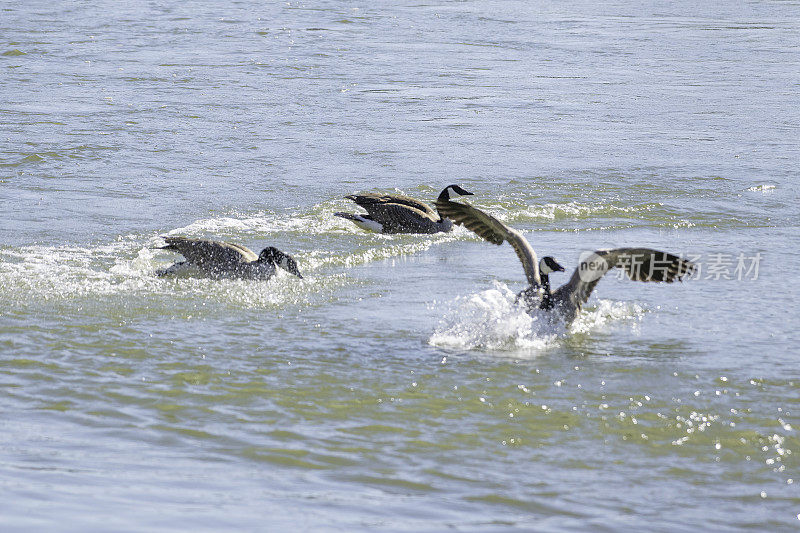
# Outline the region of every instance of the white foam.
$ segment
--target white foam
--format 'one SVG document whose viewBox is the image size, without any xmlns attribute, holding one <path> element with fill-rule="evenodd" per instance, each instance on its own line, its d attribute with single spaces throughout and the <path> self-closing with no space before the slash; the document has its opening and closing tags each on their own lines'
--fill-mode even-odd
<svg viewBox="0 0 800 533">
<path fill-rule="evenodd" d="M 291 213 L 270 213 L 240 218 L 224 217 L 199 220 L 180 228 L 171 230 L 165 234 L 210 238 L 240 242 L 254 240 L 269 241 L 278 238 L 292 243 L 292 248 L 285 250 L 297 259 L 303 272 L 334 266 L 350 267 L 394 257 L 422 252 L 439 243 L 477 238 L 473 233 L 459 227 L 450 233 L 389 235 L 364 231 L 348 220 L 334 216 L 335 212 L 354 207 L 350 201 L 342 199 L 328 201 Z M 349 249 L 349 253 L 341 253 L 342 249 Z"/>
<path fill-rule="evenodd" d="M 444 348 L 468 350 L 512 351 L 516 357 L 521 353 L 528 356 L 534 356 L 557 345 L 568 335 L 595 331 L 622 320 L 641 319 L 645 311 L 637 304 L 600 300 L 596 307 L 583 310 L 568 329 L 564 323 L 550 312 L 538 310 L 530 314 L 520 305 L 515 302 L 516 294 L 503 283 L 495 282 L 495 287 L 473 295 L 456 298 L 445 311 L 441 320 L 428 340 L 429 344 Z"/>
<path fill-rule="evenodd" d="M 142 246 L 141 237 L 129 235 L 108 243 L 83 247 L 71 246 L 29 246 L 3 250 L 0 254 L 0 275 L 3 279 L 0 291 L 11 300 L 24 302 L 72 298 L 82 296 L 94 297 L 151 290 L 157 290 L 159 281 L 153 275 L 154 268 L 153 251 Z"/>
<path fill-rule="evenodd" d="M 534 354 L 552 346 L 564 331 L 563 325 L 549 320 L 545 314 L 532 316 L 525 311 L 523 307 L 515 303 L 515 295 L 505 284 L 494 282 L 495 287 L 473 295 L 457 298 L 444 313 L 442 319 L 429 339 L 429 344 L 440 347 L 470 350 L 474 349 L 526 351 Z"/>
<path fill-rule="evenodd" d="M 772 193 L 776 188 L 776 186 L 772 184 L 758 184 L 760 185 L 755 185 L 748 188 L 747 190 L 753 192 Z"/>
<path fill-rule="evenodd" d="M 606 204 L 585 204 L 572 201 L 560 204 L 552 203 L 530 206 L 517 212 L 509 212 L 502 220 L 513 221 L 519 219 L 541 219 L 552 220 L 566 218 L 572 219 L 579 218 L 588 218 L 595 215 L 610 216 L 626 215 L 633 212 L 648 211 L 652 209 L 657 205 L 652 204 L 622 207 Z"/>
<path fill-rule="evenodd" d="M 203 308 L 207 303 L 242 308 L 282 307 L 293 304 L 305 305 L 311 301 L 328 298 L 331 294 L 353 282 L 343 274 L 333 273 L 301 280 L 280 270 L 268 281 L 228 279 L 215 280 L 203 277 L 157 277 L 155 271 L 160 267 L 168 266 L 176 259 L 141 246 L 141 240 L 84 248 L 35 246 L 0 252 L 0 272 L 3 282 L 0 286 L 0 296 L 5 301 L 15 302 L 20 305 L 37 305 L 44 302 L 78 302 L 82 304 L 115 306 L 124 305 L 133 297 L 145 298 L 150 306 L 171 305 L 175 298 L 196 300 Z"/>
<path fill-rule="evenodd" d="M 646 311 L 641 305 L 630 302 L 624 302 L 601 299 L 597 301 L 597 305 L 593 308 L 590 306 L 585 307 L 578 315 L 575 320 L 570 326 L 569 330 L 570 334 L 585 333 L 600 330 L 613 324 L 624 321 L 633 321 L 637 322 L 642 319 Z"/>
<path fill-rule="evenodd" d="M 138 294 L 147 297 L 151 295 L 202 294 L 209 299 L 244 306 L 269 306 L 320 298 L 352 282 L 344 273 L 323 272 L 318 276 L 307 276 L 317 270 L 333 267 L 349 267 L 398 256 L 419 253 L 436 244 L 460 238 L 453 234 L 415 235 L 387 235 L 363 232 L 350 222 L 332 215 L 337 210 L 341 210 L 344 202 L 326 202 L 306 210 L 281 214 L 271 213 L 241 218 L 225 217 L 199 220 L 166 233 L 195 237 L 208 237 L 251 245 L 256 240 L 268 245 L 280 241 L 290 243 L 286 251 L 295 257 L 306 280 L 280 275 L 267 282 L 194 278 L 173 279 L 156 277 L 156 271 L 168 267 L 181 259 L 176 253 L 154 249 L 164 244 L 158 235 L 124 235 L 111 242 L 79 246 L 27 246 L 0 250 L 0 294 L 10 301 L 31 302 L 78 298 L 96 299 L 100 296 Z"/>
<path fill-rule="evenodd" d="M 336 199 L 323 202 L 296 212 L 268 212 L 252 216 L 236 217 L 225 216 L 198 220 L 185 226 L 168 231 L 168 235 L 201 235 L 206 234 L 219 238 L 224 235 L 259 234 L 296 233 L 301 236 L 316 236 L 322 234 L 351 234 L 364 232 L 350 221 L 334 216 L 334 212 L 352 210 L 353 204 L 343 199 Z"/>
</svg>

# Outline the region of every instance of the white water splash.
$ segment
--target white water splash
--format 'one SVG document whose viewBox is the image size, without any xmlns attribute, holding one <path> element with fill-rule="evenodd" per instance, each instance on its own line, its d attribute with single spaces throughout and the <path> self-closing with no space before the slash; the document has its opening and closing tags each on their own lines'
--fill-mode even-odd
<svg viewBox="0 0 800 533">
<path fill-rule="evenodd" d="M 105 305 L 118 305 L 131 296 L 142 296 L 154 303 L 165 296 L 168 300 L 197 297 L 219 304 L 248 308 L 273 307 L 306 302 L 311 298 L 318 299 L 347 284 L 346 276 L 339 274 L 301 280 L 280 270 L 268 282 L 245 280 L 215 280 L 202 277 L 156 277 L 155 270 L 171 264 L 176 257 L 170 257 L 149 247 L 160 242 L 154 235 L 144 247 L 142 236 L 125 236 L 113 242 L 84 247 L 69 247 L 30 246 L 0 251 L 0 272 L 3 282 L 0 286 L 0 297 L 20 305 L 31 305 L 37 302 L 77 300 Z"/>
<path fill-rule="evenodd" d="M 129 296 L 176 295 L 184 296 L 201 295 L 211 301 L 244 307 L 278 306 L 288 303 L 300 303 L 329 296 L 335 291 L 356 282 L 344 273 L 325 271 L 332 268 L 351 267 L 375 261 L 422 252 L 437 244 L 463 238 L 466 230 L 448 234 L 420 235 L 385 235 L 365 232 L 343 219 L 332 216 L 335 209 L 341 209 L 341 202 L 330 201 L 296 213 L 268 214 L 241 218 L 223 217 L 199 220 L 165 234 L 215 238 L 253 246 L 253 240 L 265 245 L 279 240 L 292 243 L 285 250 L 296 258 L 306 279 L 301 281 L 280 271 L 267 283 L 242 280 L 211 280 L 200 277 L 159 278 L 154 273 L 180 260 L 180 255 L 156 249 L 164 245 L 159 235 L 124 235 L 113 241 L 82 246 L 27 246 L 0 250 L 0 294 L 19 303 L 80 298 L 90 300 L 111 295 Z M 319 250 L 320 240 L 324 240 L 324 247 Z M 307 275 L 322 269 L 318 275 Z"/>
<path fill-rule="evenodd" d="M 560 335 L 564 333 L 564 325 L 552 322 L 545 316 L 529 315 L 523 307 L 515 303 L 515 295 L 505 284 L 494 282 L 495 287 L 470 296 L 460 297 L 453 302 L 428 341 L 431 345 L 448 348 L 464 349 L 519 350 L 534 352 L 541 351 L 554 344 Z"/>
<path fill-rule="evenodd" d="M 209 238 L 239 242 L 257 239 L 265 246 L 270 239 L 278 238 L 290 241 L 294 247 L 285 250 L 297 259 L 303 271 L 312 271 L 327 267 L 351 267 L 375 261 L 423 252 L 434 245 L 455 240 L 475 238 L 472 233 L 459 227 L 450 233 L 389 235 L 364 231 L 349 221 L 333 215 L 338 211 L 357 211 L 361 209 L 346 200 L 329 200 L 295 213 L 271 213 L 241 218 L 223 217 L 198 220 L 186 226 L 169 231 L 164 234 Z M 340 249 L 350 249 L 350 253 L 342 253 Z M 352 237 L 357 237 L 355 248 Z M 321 241 L 326 245 L 320 250 Z"/>
<path fill-rule="evenodd" d="M 24 301 L 31 298 L 43 300 L 89 294 L 106 295 L 122 291 L 130 291 L 143 288 L 146 283 L 142 276 L 143 270 L 135 271 L 130 268 L 121 273 L 114 270 L 120 264 L 121 258 L 130 253 L 133 246 L 139 246 L 124 237 L 117 241 L 96 246 L 84 247 L 65 246 L 61 247 L 32 246 L 3 250 L 0 254 L 0 275 L 3 279 L 2 289 L 4 293 L 8 292 L 9 299 Z"/>
<path fill-rule="evenodd" d="M 581 312 L 576 320 L 568 327 L 551 313 L 539 311 L 530 314 L 520 305 L 515 302 L 516 294 L 503 283 L 494 282 L 494 288 L 470 296 L 460 297 L 453 301 L 428 341 L 431 345 L 451 349 L 525 352 L 529 355 L 535 355 L 558 344 L 562 339 L 571 334 L 591 332 L 623 320 L 640 320 L 644 313 L 643 308 L 637 304 L 600 300 L 597 306 Z"/>
<path fill-rule="evenodd" d="M 645 308 L 638 304 L 630 302 L 624 302 L 602 299 L 597 301 L 596 308 L 588 307 L 583 309 L 578 315 L 576 319 L 569 327 L 569 333 L 574 334 L 585 334 L 602 329 L 623 321 L 638 323 L 644 316 L 646 312 Z"/>
</svg>

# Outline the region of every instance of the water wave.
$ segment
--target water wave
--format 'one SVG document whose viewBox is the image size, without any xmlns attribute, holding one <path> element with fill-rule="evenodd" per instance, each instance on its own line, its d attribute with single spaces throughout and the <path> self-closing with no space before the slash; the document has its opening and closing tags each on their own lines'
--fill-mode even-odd
<svg viewBox="0 0 800 533">
<path fill-rule="evenodd" d="M 202 278 L 181 279 L 156 277 L 155 271 L 163 262 L 157 259 L 159 252 L 142 245 L 141 238 L 127 238 L 111 243 L 85 247 L 64 247 L 30 246 L 0 251 L 0 275 L 3 279 L 0 294 L 5 300 L 24 306 L 40 303 L 81 299 L 94 305 L 119 305 L 119 298 L 109 298 L 115 296 L 125 298 L 133 296 L 183 298 L 196 294 L 208 298 L 213 302 L 248 307 L 278 306 L 306 300 L 310 294 L 342 284 L 342 276 L 328 276 L 324 280 L 310 279 L 302 281 L 281 272 L 267 283 L 242 280 L 214 280 Z"/>
<path fill-rule="evenodd" d="M 18 303 L 87 297 L 91 298 L 116 294 L 201 294 L 214 300 L 244 306 L 271 306 L 307 301 L 311 294 L 327 293 L 354 282 L 341 272 L 332 272 L 331 268 L 356 266 L 393 257 L 418 253 L 434 245 L 462 237 L 468 233 L 462 229 L 450 234 L 422 235 L 387 235 L 367 233 L 345 220 L 332 215 L 342 208 L 343 201 L 330 201 L 296 213 L 263 213 L 244 217 L 224 216 L 197 220 L 186 226 L 168 231 L 162 234 L 213 238 L 252 245 L 253 240 L 264 240 L 263 245 L 276 244 L 296 258 L 306 278 L 300 281 L 280 271 L 268 283 L 243 280 L 212 280 L 201 278 L 158 278 L 154 273 L 180 259 L 175 253 L 156 250 L 164 244 L 158 234 L 119 236 L 115 241 L 82 246 L 33 246 L 11 247 L 0 250 L 0 275 L 4 279 L 0 294 Z M 319 277 L 306 275 L 321 270 Z"/>
<path fill-rule="evenodd" d="M 260 239 L 281 239 L 292 243 L 286 251 L 297 257 L 304 270 L 312 271 L 328 267 L 350 267 L 399 256 L 420 253 L 434 245 L 464 238 L 471 238 L 472 233 L 458 227 L 451 233 L 445 233 L 416 235 L 412 234 L 390 235 L 366 232 L 345 219 L 334 216 L 335 212 L 354 208 L 352 202 L 337 199 L 323 202 L 305 210 L 283 213 L 273 212 L 240 218 L 224 217 L 201 219 L 183 227 L 171 230 L 165 234 L 241 241 L 242 235 Z"/>
<path fill-rule="evenodd" d="M 651 203 L 626 206 L 620 206 L 607 203 L 582 203 L 572 201 L 564 203 L 548 203 L 540 205 L 531 205 L 516 211 L 511 211 L 505 220 L 509 221 L 546 220 L 551 221 L 560 220 L 591 219 L 600 218 L 604 219 L 620 217 L 627 218 L 656 210 L 664 206 L 660 203 Z"/>
<path fill-rule="evenodd" d="M 473 233 L 459 226 L 453 232 L 428 235 L 386 235 L 366 232 L 344 219 L 334 216 L 337 211 L 359 209 L 347 199 L 331 199 L 306 208 L 243 214 L 231 213 L 197 220 L 163 234 L 210 238 L 242 243 L 258 251 L 261 246 L 274 245 L 295 256 L 304 274 L 315 273 L 329 281 L 311 279 L 301 282 L 285 280 L 281 274 L 269 283 L 255 288 L 252 282 L 232 280 L 220 282 L 200 279 L 169 280 L 155 277 L 154 272 L 179 259 L 176 254 L 154 250 L 164 243 L 156 233 L 120 235 L 115 241 L 84 246 L 25 246 L 0 250 L 0 274 L 4 279 L 1 292 L 13 301 L 42 300 L 95 295 L 200 293 L 217 301 L 256 306 L 306 301 L 310 292 L 332 290 L 353 282 L 340 270 L 391 258 L 421 253 L 435 246 L 461 240 L 480 240 Z M 478 310 L 472 311 L 472 321 L 466 322 L 476 331 L 469 336 L 444 326 L 434 337 L 435 343 L 466 347 L 501 348 L 511 346 L 518 348 L 544 346 L 555 333 L 545 322 L 518 310 L 504 297 L 485 294 L 484 299 L 495 299 L 487 308 L 491 311 L 480 319 Z M 655 208 L 661 204 L 646 204 L 624 207 L 602 204 L 569 202 L 534 206 L 523 204 L 497 204 L 488 210 L 498 218 L 511 222 L 538 219 L 551 220 L 619 216 Z M 488 323 L 505 323 L 504 329 L 491 330 Z"/>
</svg>

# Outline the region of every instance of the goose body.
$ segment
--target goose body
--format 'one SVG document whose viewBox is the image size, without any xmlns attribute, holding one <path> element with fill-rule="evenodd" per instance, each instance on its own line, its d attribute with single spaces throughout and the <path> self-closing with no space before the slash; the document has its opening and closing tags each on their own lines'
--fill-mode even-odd
<svg viewBox="0 0 800 533">
<path fill-rule="evenodd" d="M 160 276 L 175 274 L 192 269 L 210 277 L 219 278 L 229 277 L 266 280 L 273 276 L 278 266 L 301 278 L 296 262 L 291 256 L 273 247 L 266 247 L 259 255 L 243 245 L 212 240 L 181 237 L 163 236 L 166 246 L 158 248 L 178 252 L 186 259 L 158 272 Z"/>
<path fill-rule="evenodd" d="M 387 234 L 402 233 L 414 233 L 429 234 L 452 231 L 453 222 L 442 217 L 430 206 L 426 203 L 406 195 L 373 193 L 366 193 L 345 196 L 366 210 L 367 214 L 355 214 L 340 212 L 335 213 L 336 216 L 350 220 L 363 229 Z M 450 191 L 463 195 L 471 194 L 456 185 L 450 185 L 440 193 L 449 197 Z"/>
<path fill-rule="evenodd" d="M 494 217 L 472 206 L 440 198 L 435 205 L 441 216 L 450 218 L 457 224 L 463 225 L 486 240 L 497 245 L 507 242 L 513 247 L 522 264 L 529 286 L 518 295 L 529 311 L 539 309 L 555 313 L 568 325 L 573 321 L 603 275 L 613 268 L 622 268 L 629 278 L 635 281 L 671 283 L 693 272 L 694 264 L 676 255 L 648 248 L 619 248 L 596 251 L 583 257 L 568 282 L 553 292 L 550 287 L 549 276 L 551 272 L 565 270 L 550 255 L 539 261 L 533 248 L 523 235 Z"/>
</svg>

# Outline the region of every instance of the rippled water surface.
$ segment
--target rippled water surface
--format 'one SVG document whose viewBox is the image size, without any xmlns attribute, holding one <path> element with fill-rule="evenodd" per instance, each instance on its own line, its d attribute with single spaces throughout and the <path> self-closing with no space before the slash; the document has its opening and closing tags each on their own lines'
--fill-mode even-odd
<svg viewBox="0 0 800 533">
<path fill-rule="evenodd" d="M 397 4 L 302 2 L 10 2 L 0 6 L 0 279 L 0 524 L 4 530 L 508 530 L 794 530 L 800 523 L 800 381 L 797 325 L 800 131 L 800 3 L 789 1 L 734 3 L 445 2 Z M 398 191 L 431 201 L 450 182 L 476 193 L 468 200 L 521 230 L 537 249 L 573 269 L 581 252 L 607 246 L 646 245 L 684 254 L 702 265 L 694 279 L 675 285 L 639 284 L 608 275 L 571 328 L 527 315 L 513 303 L 525 277 L 511 247 L 489 245 L 461 227 L 451 234 L 386 236 L 366 233 L 332 213 L 355 209 L 343 196 L 361 190 Z M 155 277 L 176 255 L 154 249 L 164 234 L 218 238 L 260 249 L 271 244 L 296 256 L 305 280 L 282 273 L 268 282 Z"/>
</svg>

